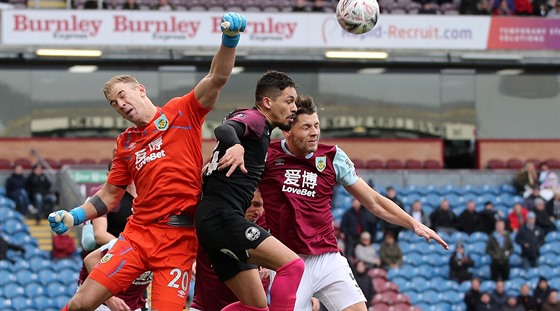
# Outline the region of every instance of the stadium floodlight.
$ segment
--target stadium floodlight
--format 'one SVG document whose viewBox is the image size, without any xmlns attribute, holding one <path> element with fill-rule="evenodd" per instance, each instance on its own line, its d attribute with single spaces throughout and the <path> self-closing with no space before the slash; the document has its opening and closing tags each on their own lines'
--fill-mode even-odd
<svg viewBox="0 0 560 311">
<path fill-rule="evenodd" d="M 503 69 L 496 71 L 496 74 L 499 75 L 519 75 L 523 73 L 525 71 L 522 69 Z"/>
<path fill-rule="evenodd" d="M 523 59 L 523 55 L 515 54 L 506 54 L 486 53 L 467 53 L 461 55 L 461 59 L 465 60 L 478 61 L 520 61 Z"/>
<path fill-rule="evenodd" d="M 245 69 L 245 68 L 240 66 L 236 66 L 232 68 L 232 70 L 231 74 L 237 74 L 242 73 Z"/>
<path fill-rule="evenodd" d="M 62 57 L 99 57 L 103 54 L 101 50 L 85 50 L 65 49 L 39 49 L 35 52 L 37 56 Z"/>
<path fill-rule="evenodd" d="M 358 69 L 358 74 L 381 74 L 385 72 L 387 70 L 384 68 L 363 68 L 359 70 Z"/>
<path fill-rule="evenodd" d="M 360 51 L 328 51 L 324 53 L 326 58 L 339 59 L 375 59 L 382 60 L 388 58 L 388 52 Z"/>
<path fill-rule="evenodd" d="M 76 65 L 68 68 L 68 72 L 77 73 L 88 73 L 96 71 L 98 68 L 98 66 L 92 65 Z"/>
</svg>

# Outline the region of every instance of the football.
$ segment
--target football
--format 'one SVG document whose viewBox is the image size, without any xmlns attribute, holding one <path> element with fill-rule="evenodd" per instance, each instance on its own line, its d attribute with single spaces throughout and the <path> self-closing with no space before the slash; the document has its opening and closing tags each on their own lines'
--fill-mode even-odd
<svg viewBox="0 0 560 311">
<path fill-rule="evenodd" d="M 363 34 L 368 32 L 373 29 L 377 22 L 379 17 L 380 11 L 378 2 L 375 0 L 340 0 L 337 6 L 336 13 L 337 20 L 342 28 L 347 31 L 354 34 Z"/>
</svg>

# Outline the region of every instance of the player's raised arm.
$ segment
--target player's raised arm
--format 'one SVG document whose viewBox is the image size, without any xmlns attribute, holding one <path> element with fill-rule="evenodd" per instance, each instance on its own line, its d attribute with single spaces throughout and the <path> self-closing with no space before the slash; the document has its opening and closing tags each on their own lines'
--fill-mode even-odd
<svg viewBox="0 0 560 311">
<path fill-rule="evenodd" d="M 118 205 L 120 200 L 125 193 L 125 189 L 120 187 L 105 183 L 101 189 L 86 202 L 81 206 L 76 207 L 69 211 L 63 210 L 59 210 L 49 214 L 48 219 L 51 227 L 54 232 L 58 234 L 62 234 L 72 227 L 80 224 L 86 221 L 106 214 L 116 206 Z"/>
<path fill-rule="evenodd" d="M 419 236 L 425 238 L 428 242 L 433 239 L 447 250 L 448 246 L 444 240 L 436 233 L 431 229 L 414 219 L 397 205 L 374 190 L 360 177 L 354 184 L 345 187 L 351 195 L 352 195 L 369 210 L 377 216 L 391 223 L 399 225 L 412 230 Z"/>
<path fill-rule="evenodd" d="M 230 12 L 223 15 L 221 24 L 222 36 L 222 42 L 212 61 L 210 70 L 207 76 L 202 79 L 194 89 L 195 96 L 202 106 L 209 108 L 215 104 L 221 91 L 230 77 L 235 62 L 236 48 L 240 38 L 240 33 L 244 31 L 246 26 L 246 19 L 243 15 L 236 13 Z"/>
</svg>

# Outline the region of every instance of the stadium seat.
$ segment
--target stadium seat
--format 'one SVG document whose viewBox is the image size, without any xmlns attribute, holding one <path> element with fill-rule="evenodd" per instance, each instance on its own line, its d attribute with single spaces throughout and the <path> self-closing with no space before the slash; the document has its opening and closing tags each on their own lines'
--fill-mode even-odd
<svg viewBox="0 0 560 311">
<path fill-rule="evenodd" d="M 3 230 L 7 235 L 12 236 L 20 232 L 28 232 L 28 229 L 25 225 L 20 222 L 5 222 L 3 226 L 2 227 Z"/>
<path fill-rule="evenodd" d="M 59 282 L 55 282 L 51 278 L 51 282 L 46 286 L 46 293 L 48 297 L 55 299 L 61 295 L 65 295 L 66 291 L 66 285 L 63 284 Z M 77 278 L 76 281 L 77 283 Z"/>
<path fill-rule="evenodd" d="M 436 160 L 425 160 L 423 165 L 425 169 L 439 169 L 443 168 L 443 167 L 440 161 Z"/>
<path fill-rule="evenodd" d="M 490 169 L 502 169 L 506 168 L 506 165 L 504 161 L 500 159 L 489 159 L 487 163 L 487 168 Z"/>
<path fill-rule="evenodd" d="M 60 167 L 62 167 L 66 165 L 76 165 L 77 163 L 78 162 L 74 159 L 70 158 L 64 158 L 60 160 L 59 159 L 59 163 Z"/>
<path fill-rule="evenodd" d="M 554 241 L 552 242 L 543 244 L 540 249 L 542 255 L 549 254 L 555 254 L 560 255 L 560 241 Z"/>
<path fill-rule="evenodd" d="M 379 268 L 373 268 L 368 271 L 368 274 L 372 279 L 377 278 L 387 279 L 387 274 L 386 270 Z"/>
<path fill-rule="evenodd" d="M 560 241 L 560 233 L 557 231 L 553 231 L 548 233 L 545 238 L 545 243 L 549 243 L 557 241 Z"/>
<path fill-rule="evenodd" d="M 13 168 L 13 164 L 12 161 L 9 160 L 4 158 L 0 158 L 0 170 L 9 170 Z"/>
<path fill-rule="evenodd" d="M 49 168 L 55 169 L 59 169 L 60 167 L 60 166 L 59 162 L 51 158 L 46 158 L 44 159 L 47 165 L 51 167 Z"/>
<path fill-rule="evenodd" d="M 3 293 L 4 297 L 12 299 L 18 296 L 23 296 L 25 292 L 24 287 L 17 283 L 11 282 L 10 282 L 3 285 Z"/>
<path fill-rule="evenodd" d="M 26 285 L 30 282 L 38 282 L 38 275 L 35 273 L 29 270 L 18 270 L 15 275 L 18 282 L 21 286 L 25 286 Z"/>
<path fill-rule="evenodd" d="M 91 158 L 86 158 L 79 160 L 77 164 L 82 165 L 96 165 L 97 163 L 97 161 Z"/>
<path fill-rule="evenodd" d="M 506 162 L 506 167 L 510 169 L 521 169 L 523 166 L 523 161 L 522 161 L 519 159 L 511 158 L 513 159 L 508 159 Z"/>
<path fill-rule="evenodd" d="M 364 161 L 360 159 L 351 159 L 351 160 L 354 164 L 355 169 L 365 169 L 366 167 L 366 165 Z"/>
<path fill-rule="evenodd" d="M 545 160 L 550 170 L 551 169 L 560 169 L 560 160 L 558 159 L 551 159 L 553 158 Z"/>
<path fill-rule="evenodd" d="M 383 161 L 378 159 L 369 159 L 371 160 L 367 160 L 366 165 L 368 169 L 382 169 L 385 167 Z"/>
<path fill-rule="evenodd" d="M 55 301 L 47 296 L 43 295 L 40 295 L 33 298 L 33 306 L 41 310 L 46 310 L 50 308 L 55 308 L 56 306 Z"/>
<path fill-rule="evenodd" d="M 402 161 L 398 159 L 388 159 L 385 163 L 385 168 L 388 169 L 403 169 L 404 167 L 404 165 Z"/>
<path fill-rule="evenodd" d="M 423 167 L 422 162 L 418 160 L 412 159 L 407 159 L 404 164 L 405 168 L 408 169 L 422 169 Z"/>
<path fill-rule="evenodd" d="M 482 281 L 480 287 L 481 292 L 490 292 L 494 290 L 495 286 L 495 282 L 491 280 L 484 280 L 486 281 Z"/>
<path fill-rule="evenodd" d="M 33 303 L 31 299 L 27 297 L 23 296 L 17 296 L 19 297 L 12 298 L 12 307 L 16 309 L 17 310 L 24 310 L 29 311 L 34 310 L 33 307 Z"/>
<path fill-rule="evenodd" d="M 40 284 L 36 282 L 28 282 L 28 284 L 24 286 L 25 296 L 29 298 L 35 298 L 33 297 L 43 296 L 45 292 L 43 285 Z"/>
</svg>

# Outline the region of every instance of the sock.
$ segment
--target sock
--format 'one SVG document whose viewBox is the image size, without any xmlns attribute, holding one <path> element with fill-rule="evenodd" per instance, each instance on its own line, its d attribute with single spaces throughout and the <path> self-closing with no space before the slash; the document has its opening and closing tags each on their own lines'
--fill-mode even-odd
<svg viewBox="0 0 560 311">
<path fill-rule="evenodd" d="M 268 309 L 267 308 L 261 309 L 263 308 L 258 308 L 241 304 L 242 303 L 238 301 L 229 305 L 222 309 L 222 311 L 268 311 Z"/>
<path fill-rule="evenodd" d="M 271 299 L 270 308 L 271 311 L 293 311 L 294 309 L 296 298 L 296 293 L 302 278 L 305 266 L 304 262 L 301 258 L 297 258 L 281 267 L 276 270 L 276 274 L 270 292 Z"/>
</svg>

